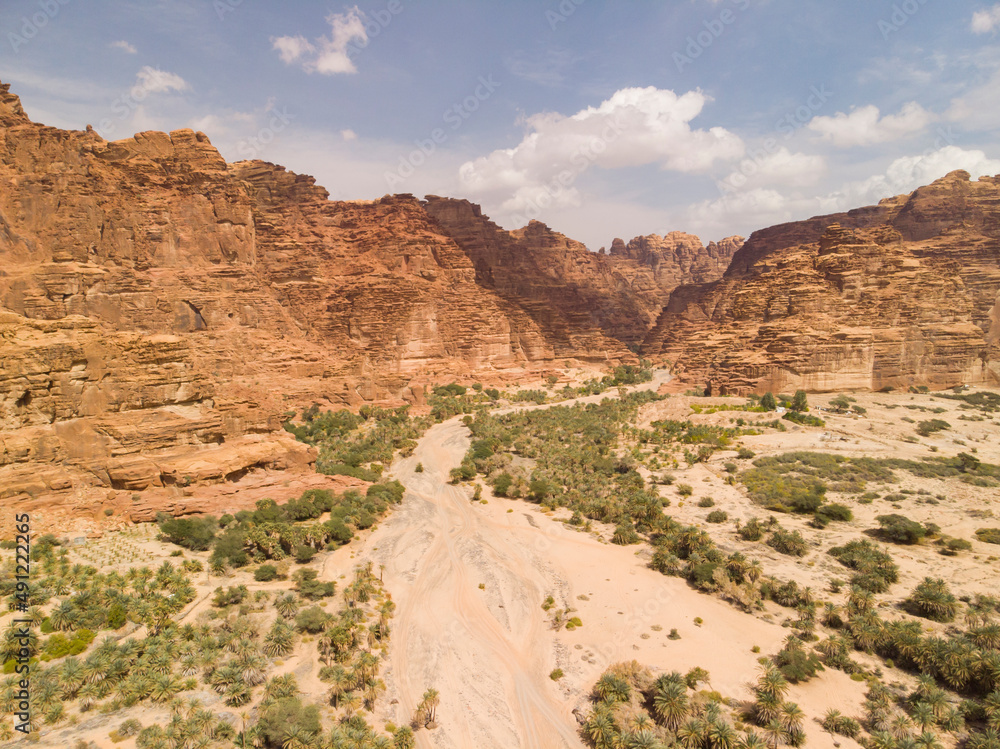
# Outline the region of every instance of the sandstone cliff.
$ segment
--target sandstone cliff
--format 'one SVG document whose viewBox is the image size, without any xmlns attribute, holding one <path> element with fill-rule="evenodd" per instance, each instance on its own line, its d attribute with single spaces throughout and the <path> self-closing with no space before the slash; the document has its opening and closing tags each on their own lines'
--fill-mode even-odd
<svg viewBox="0 0 1000 749">
<path fill-rule="evenodd" d="M 519 233 L 504 233 L 465 201 L 420 201 L 408 195 L 359 202 L 332 202 L 313 179 L 261 161 L 227 164 L 205 135 L 188 130 L 148 132 L 110 143 L 92 131 L 65 131 L 32 122 L 8 87 L 0 83 L 0 417 L 4 432 L 0 468 L 0 499 L 87 509 L 106 507 L 148 517 L 151 497 L 177 511 L 205 508 L 191 488 L 209 484 L 234 487 L 226 501 L 246 503 L 275 488 L 286 468 L 304 477 L 315 455 L 280 431 L 283 412 L 317 401 L 328 406 L 418 399 L 424 382 L 573 360 L 604 364 L 635 359 L 626 346 L 640 342 L 666 298 L 632 289 L 607 260 L 535 223 Z"/>
<path fill-rule="evenodd" d="M 754 233 L 737 253 L 723 279 L 709 284 L 678 287 L 643 345 L 643 353 L 672 360 L 686 379 L 725 392 L 857 389 L 876 389 L 921 384 L 936 386 L 999 381 L 998 348 L 1000 326 L 1000 178 L 983 178 L 973 183 L 966 172 L 955 172 L 933 184 L 869 208 L 788 224 Z"/>
</svg>

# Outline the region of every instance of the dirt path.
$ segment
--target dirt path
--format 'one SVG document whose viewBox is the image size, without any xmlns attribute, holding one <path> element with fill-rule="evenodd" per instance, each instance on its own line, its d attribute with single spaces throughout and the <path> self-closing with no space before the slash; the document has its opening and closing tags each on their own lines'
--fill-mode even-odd
<svg viewBox="0 0 1000 749">
<path fill-rule="evenodd" d="M 583 747 L 574 710 L 608 664 L 633 658 L 658 668 L 685 670 L 699 664 L 713 672 L 713 686 L 729 696 L 744 697 L 744 683 L 754 677 L 757 656 L 750 649 L 757 644 L 765 653 L 777 651 L 786 632 L 780 627 L 740 613 L 715 598 L 694 592 L 680 579 L 665 577 L 647 568 L 636 547 L 616 547 L 551 519 L 532 504 L 490 497 L 487 505 L 470 502 L 471 490 L 448 484 L 448 471 L 459 464 L 469 445 L 469 432 L 456 418 L 428 429 L 411 457 L 395 462 L 391 474 L 408 488 L 403 503 L 364 540 L 351 558 L 331 554 L 322 576 L 332 580 L 361 562 L 372 560 L 398 605 L 385 672 L 387 712 L 379 716 L 401 724 L 409 720 L 425 689 L 433 686 L 440 694 L 437 729 L 417 732 L 417 746 L 426 749 Z M 559 607 L 572 606 L 584 625 L 575 631 L 553 630 L 540 604 L 551 594 Z M 825 734 L 810 732 L 810 744 L 830 745 Z M 557 683 L 548 676 L 557 666 L 566 674 Z M 683 640 L 668 640 L 669 629 L 678 628 Z M 809 698 L 799 701 L 809 714 Z"/>
</svg>

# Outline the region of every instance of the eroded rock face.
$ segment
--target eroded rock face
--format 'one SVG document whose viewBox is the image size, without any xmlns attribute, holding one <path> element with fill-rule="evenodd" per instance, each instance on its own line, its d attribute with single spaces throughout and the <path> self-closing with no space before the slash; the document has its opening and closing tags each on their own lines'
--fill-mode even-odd
<svg viewBox="0 0 1000 749">
<path fill-rule="evenodd" d="M 933 387 L 1000 381 L 998 360 L 1000 272 L 1000 178 L 983 178 L 973 183 L 966 172 L 956 172 L 909 195 L 883 201 L 878 206 L 776 227 L 755 233 L 737 253 L 723 279 L 709 284 L 678 287 L 643 345 L 643 353 L 670 358 L 688 380 L 711 385 L 715 392 L 868 389 L 925 384 Z"/>
<path fill-rule="evenodd" d="M 65 131 L 33 123 L 5 84 L 0 86 L 0 419 L 3 425 L 0 500 L 89 510 L 104 503 L 108 492 L 170 497 L 170 507 L 197 507 L 199 486 L 273 486 L 275 500 L 291 495 L 279 482 L 251 480 L 283 471 L 308 473 L 315 456 L 279 428 L 285 411 L 317 402 L 326 407 L 358 406 L 365 401 L 420 402 L 425 382 L 571 359 L 598 362 L 635 361 L 626 344 L 640 341 L 664 301 L 631 289 L 606 260 L 536 224 L 517 235 L 501 231 L 480 215 L 450 223 L 413 196 L 391 196 L 375 201 L 333 203 L 313 179 L 261 161 L 227 164 L 202 132 L 143 133 L 110 143 L 93 131 Z M 468 237 L 479 231 L 500 249 L 483 253 Z M 535 257 L 534 265 L 504 266 L 513 251 Z"/>
<path fill-rule="evenodd" d="M 677 287 L 684 284 L 708 283 L 721 278 L 729 266 L 734 254 L 743 245 L 743 237 L 733 236 L 704 246 L 697 236 L 678 231 L 669 233 L 662 237 L 656 234 L 637 237 L 625 244 L 621 239 L 614 239 L 609 253 L 617 268 L 626 273 L 632 272 L 637 276 L 643 276 L 646 284 L 652 283 L 662 293 L 667 296 Z"/>
<path fill-rule="evenodd" d="M 522 310 L 552 348 L 553 356 L 603 360 L 610 355 L 629 356 L 623 344 L 638 344 L 664 304 L 666 296 L 655 284 L 634 284 L 633 279 L 642 272 L 636 261 L 617 263 L 607 256 L 591 252 L 582 244 L 553 231 L 539 221 L 532 221 L 522 229 L 508 233 L 482 215 L 480 207 L 467 201 L 428 196 L 425 209 L 473 262 L 477 284 L 494 293 L 512 307 Z"/>
</svg>

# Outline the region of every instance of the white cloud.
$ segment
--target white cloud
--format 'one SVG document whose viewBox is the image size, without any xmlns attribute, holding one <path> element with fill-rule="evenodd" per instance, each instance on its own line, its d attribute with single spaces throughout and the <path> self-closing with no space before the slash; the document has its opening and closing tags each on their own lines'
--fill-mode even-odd
<svg viewBox="0 0 1000 749">
<path fill-rule="evenodd" d="M 901 157 L 891 163 L 884 174 L 875 175 L 863 181 L 846 184 L 838 191 L 829 195 L 826 199 L 837 211 L 877 202 L 881 199 L 908 192 L 941 178 L 950 172 L 961 169 L 968 171 L 974 180 L 983 175 L 994 175 L 1000 173 L 1000 160 L 988 158 L 982 150 L 965 150 L 956 146 L 950 145 L 921 155 Z"/>
<path fill-rule="evenodd" d="M 281 60 L 287 64 L 294 62 L 304 55 L 312 53 L 316 50 L 311 43 L 304 37 L 300 36 L 286 36 L 272 39 L 272 48 L 278 52 Z"/>
<path fill-rule="evenodd" d="M 989 132 L 995 131 L 997 120 L 1000 115 L 1000 70 L 997 70 L 982 84 L 968 90 L 964 95 L 952 100 L 951 105 L 945 114 L 948 120 L 959 123 L 960 127 L 967 130 L 978 129 Z"/>
<path fill-rule="evenodd" d="M 306 72 L 318 72 L 325 75 L 356 73 L 357 69 L 350 57 L 352 44 L 363 45 L 367 43 L 368 39 L 360 9 L 356 6 L 343 13 L 329 15 L 326 20 L 331 26 L 331 35 L 320 37 L 312 42 L 301 36 L 287 36 L 272 38 L 272 49 L 276 50 L 284 63 L 291 64 L 299 61 Z"/>
<path fill-rule="evenodd" d="M 129 54 L 137 54 L 137 48 L 125 40 L 120 40 L 111 43 L 109 46 L 112 48 L 121 50 Z"/>
<path fill-rule="evenodd" d="M 992 32 L 1000 27 L 1000 3 L 986 10 L 978 11 L 973 14 L 971 25 L 971 30 L 977 34 L 983 34 Z"/>
<path fill-rule="evenodd" d="M 344 141 L 353 141 L 357 140 L 357 134 L 353 130 L 349 129 L 344 129 L 340 131 L 341 136 Z"/>
<path fill-rule="evenodd" d="M 526 119 L 528 132 L 516 147 L 496 151 L 461 165 L 459 175 L 463 190 L 500 203 L 503 211 L 530 215 L 546 205 L 570 206 L 578 204 L 580 196 L 573 184 L 579 176 L 593 167 L 611 169 L 656 164 L 667 170 L 689 173 L 705 172 L 718 160 L 734 160 L 744 153 L 744 143 L 738 136 L 718 126 L 705 130 L 691 128 L 690 124 L 710 99 L 699 90 L 679 96 L 672 91 L 648 87 L 621 89 L 597 107 L 589 107 L 571 116 L 543 112 Z"/>
<path fill-rule="evenodd" d="M 132 89 L 132 95 L 139 100 L 152 93 L 161 93 L 171 91 L 183 91 L 189 88 L 187 82 L 178 75 L 147 66 L 144 66 L 137 75 L 136 82 Z"/>
<path fill-rule="evenodd" d="M 839 111 L 835 116 L 815 116 L 808 124 L 809 129 L 821 134 L 825 140 L 831 141 L 837 147 L 863 146 L 895 140 L 923 129 L 933 118 L 932 114 L 915 102 L 909 102 L 903 106 L 898 114 L 881 116 L 878 107 L 871 105 L 855 109 L 849 115 Z"/>
<path fill-rule="evenodd" d="M 789 221 L 802 220 L 811 216 L 840 212 L 876 203 L 881 199 L 911 192 L 938 179 L 955 170 L 964 169 L 976 180 L 979 176 L 1000 174 L 1000 160 L 987 158 L 983 151 L 962 149 L 955 146 L 947 146 L 924 154 L 899 158 L 890 163 L 885 172 L 862 180 L 845 183 L 838 189 L 820 195 L 749 185 L 747 189 L 727 192 L 720 198 L 707 200 L 691 205 L 683 212 L 685 229 L 713 238 L 762 228 Z"/>
<path fill-rule="evenodd" d="M 826 161 L 824 157 L 796 152 L 790 152 L 785 146 L 772 153 L 762 152 L 758 155 L 752 147 L 748 152 L 751 158 L 744 159 L 722 182 L 724 189 L 742 189 L 774 184 L 797 187 L 813 184 L 826 172 Z"/>
</svg>

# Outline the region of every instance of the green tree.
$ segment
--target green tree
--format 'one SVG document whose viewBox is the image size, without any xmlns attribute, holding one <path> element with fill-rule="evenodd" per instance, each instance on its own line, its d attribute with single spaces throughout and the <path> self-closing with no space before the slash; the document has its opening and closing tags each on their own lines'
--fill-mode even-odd
<svg viewBox="0 0 1000 749">
<path fill-rule="evenodd" d="M 760 406 L 766 411 L 775 411 L 777 407 L 776 399 L 771 392 L 767 392 L 760 398 Z"/>
</svg>

